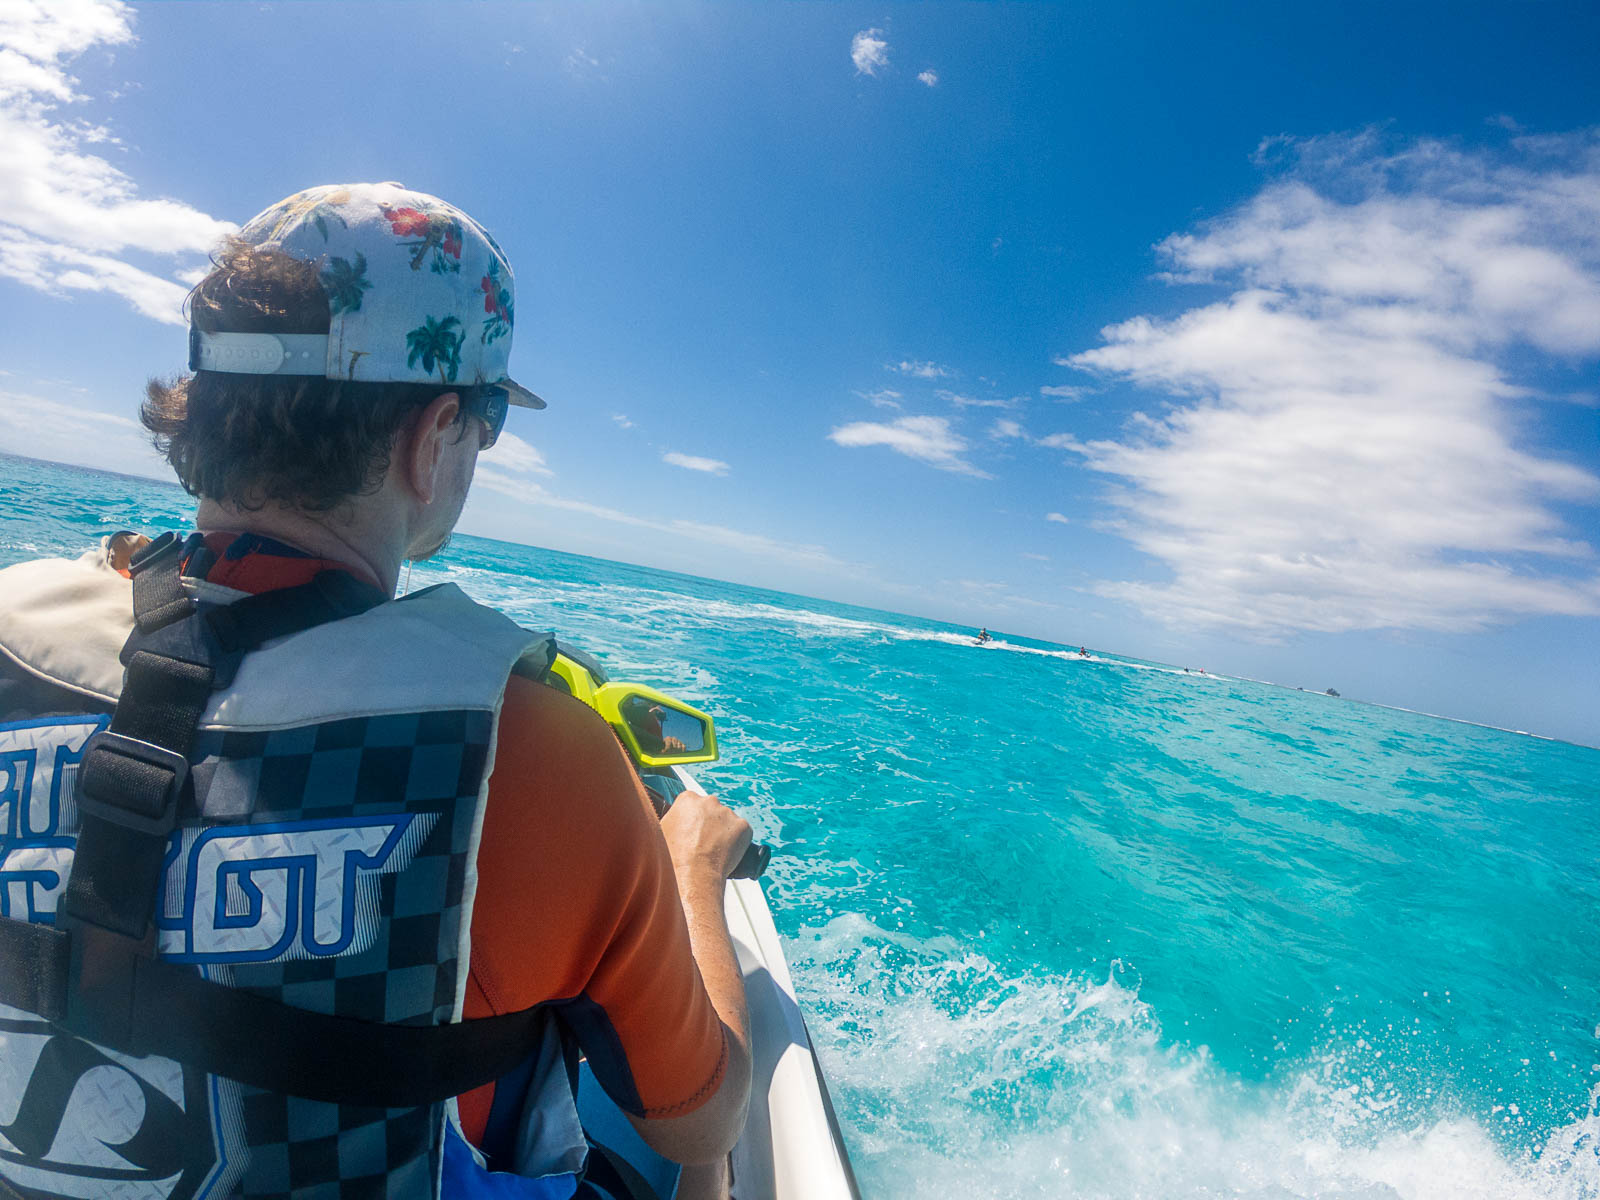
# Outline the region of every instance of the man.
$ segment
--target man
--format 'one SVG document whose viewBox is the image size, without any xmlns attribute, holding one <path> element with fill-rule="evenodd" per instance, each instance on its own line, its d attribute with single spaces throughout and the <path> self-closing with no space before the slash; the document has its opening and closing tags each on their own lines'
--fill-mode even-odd
<svg viewBox="0 0 1600 1200">
<path fill-rule="evenodd" d="M 742 982 L 723 918 L 723 884 L 749 842 L 749 826 L 715 800 L 686 793 L 659 824 L 614 735 L 593 712 L 540 682 L 551 647 L 448 586 L 392 600 L 402 562 L 438 552 L 460 515 L 479 452 L 495 442 L 510 404 L 545 407 L 506 373 L 515 309 L 512 271 L 495 241 L 467 215 L 432 196 L 380 183 L 318 188 L 292 196 L 249 222 L 191 296 L 191 377 L 150 385 L 143 417 L 198 505 L 196 534 L 162 539 L 132 557 L 112 540 L 80 559 L 23 563 L 0 573 L 0 1196 L 205 1197 L 622 1196 L 627 1170 L 588 1150 L 572 1098 L 578 1052 L 647 1145 L 685 1169 L 679 1196 L 726 1194 L 725 1158 L 742 1130 L 751 1082 Z"/>
</svg>

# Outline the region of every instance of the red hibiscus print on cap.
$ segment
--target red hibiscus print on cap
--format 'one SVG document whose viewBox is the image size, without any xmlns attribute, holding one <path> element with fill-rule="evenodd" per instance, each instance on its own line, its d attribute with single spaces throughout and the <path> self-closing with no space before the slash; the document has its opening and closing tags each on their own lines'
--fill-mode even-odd
<svg viewBox="0 0 1600 1200">
<path fill-rule="evenodd" d="M 382 210 L 386 219 L 391 223 L 392 230 L 397 236 L 410 237 L 422 236 L 428 233 L 430 221 L 428 216 L 419 210 L 410 207 L 394 208 L 384 206 Z"/>
</svg>

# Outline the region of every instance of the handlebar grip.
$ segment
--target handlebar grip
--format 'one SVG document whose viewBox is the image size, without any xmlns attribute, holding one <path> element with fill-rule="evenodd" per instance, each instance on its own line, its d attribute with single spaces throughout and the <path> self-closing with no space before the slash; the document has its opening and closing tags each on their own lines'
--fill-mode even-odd
<svg viewBox="0 0 1600 1200">
<path fill-rule="evenodd" d="M 733 879 L 757 879 L 767 870 L 773 851 L 770 845 L 752 842 L 729 877 Z"/>
</svg>

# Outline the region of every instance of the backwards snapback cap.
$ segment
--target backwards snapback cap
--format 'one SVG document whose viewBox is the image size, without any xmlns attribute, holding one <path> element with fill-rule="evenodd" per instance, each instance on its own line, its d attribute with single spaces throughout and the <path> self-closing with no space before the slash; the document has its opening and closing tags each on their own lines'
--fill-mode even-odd
<svg viewBox="0 0 1600 1200">
<path fill-rule="evenodd" d="M 238 235 L 244 242 L 315 264 L 329 301 L 330 327 L 327 335 L 190 331 L 190 369 L 242 374 L 316 376 L 339 380 L 501 386 L 512 404 L 542 409 L 546 402 L 508 377 L 508 362 L 514 319 L 514 280 L 510 265 L 494 239 L 469 216 L 441 199 L 391 183 L 322 186 L 294 194 L 253 218 Z"/>
</svg>

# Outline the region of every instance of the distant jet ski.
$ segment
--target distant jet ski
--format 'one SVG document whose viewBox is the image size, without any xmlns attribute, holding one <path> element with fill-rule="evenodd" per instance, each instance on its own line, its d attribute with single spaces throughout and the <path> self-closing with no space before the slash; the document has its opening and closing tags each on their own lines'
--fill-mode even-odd
<svg viewBox="0 0 1600 1200">
<path fill-rule="evenodd" d="M 982 628 L 974 639 L 974 645 L 982 645 L 994 640 L 986 628 Z"/>
</svg>

